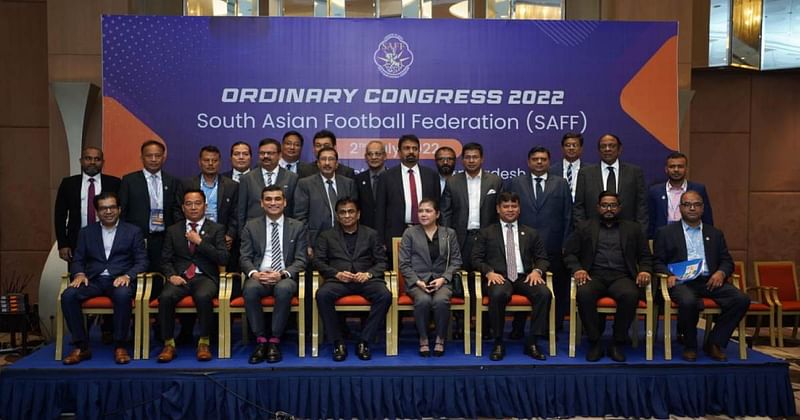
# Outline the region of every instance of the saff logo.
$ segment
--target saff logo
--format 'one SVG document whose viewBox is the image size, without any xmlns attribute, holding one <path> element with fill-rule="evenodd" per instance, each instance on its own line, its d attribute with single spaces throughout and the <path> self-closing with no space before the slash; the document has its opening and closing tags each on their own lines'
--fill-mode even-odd
<svg viewBox="0 0 800 420">
<path fill-rule="evenodd" d="M 390 78 L 399 78 L 405 75 L 409 71 L 414 59 L 413 54 L 408 45 L 399 34 L 388 34 L 379 45 L 373 56 L 374 62 L 383 75 Z"/>
</svg>

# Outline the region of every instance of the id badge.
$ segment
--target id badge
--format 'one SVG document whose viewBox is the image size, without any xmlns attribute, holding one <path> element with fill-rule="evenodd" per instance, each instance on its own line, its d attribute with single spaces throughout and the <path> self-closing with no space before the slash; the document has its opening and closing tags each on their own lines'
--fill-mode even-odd
<svg viewBox="0 0 800 420">
<path fill-rule="evenodd" d="M 164 224 L 164 214 L 163 209 L 151 209 L 150 216 L 150 221 L 151 225 L 156 226 L 163 226 Z"/>
</svg>

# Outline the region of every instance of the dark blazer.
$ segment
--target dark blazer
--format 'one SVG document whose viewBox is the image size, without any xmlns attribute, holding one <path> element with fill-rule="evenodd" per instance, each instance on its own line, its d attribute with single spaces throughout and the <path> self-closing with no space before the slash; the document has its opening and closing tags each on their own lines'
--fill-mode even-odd
<svg viewBox="0 0 800 420">
<path fill-rule="evenodd" d="M 655 269 L 657 273 L 671 274 L 666 266 L 672 263 L 686 261 L 687 255 L 686 242 L 682 223 L 674 223 L 663 226 L 658 232 L 654 244 Z M 712 225 L 703 223 L 702 230 L 705 258 L 710 275 L 719 270 L 723 272 L 726 278 L 730 276 L 734 270 L 733 260 L 728 250 L 723 233 Z"/>
<path fill-rule="evenodd" d="M 570 189 L 566 180 L 558 175 L 549 174 L 544 184 L 543 195 L 538 202 L 534 198 L 532 175 L 528 173 L 509 180 L 507 190 L 515 192 L 520 195 L 520 223 L 535 229 L 543 240 L 549 256 L 561 256 L 564 243 L 571 232 L 572 218 L 572 198 Z"/>
<path fill-rule="evenodd" d="M 469 214 L 469 200 L 466 173 L 462 172 L 452 176 L 446 181 L 446 185 L 440 201 L 441 217 L 441 224 L 455 229 L 458 238 L 458 242 L 462 247 L 466 239 Z M 480 221 L 480 229 L 498 221 L 496 206 L 497 195 L 503 190 L 502 179 L 498 176 L 482 169 L 481 177 L 479 217 Z"/>
<path fill-rule="evenodd" d="M 307 225 L 308 231 L 308 244 L 313 247 L 319 234 L 323 231 L 333 227 L 332 218 L 336 215 L 331 213 L 331 209 L 328 201 L 327 186 L 320 174 L 303 178 L 298 181 L 294 197 L 294 215 L 297 220 Z M 337 200 L 344 198 L 358 199 L 355 181 L 347 176 L 334 176 L 337 195 Z"/>
<path fill-rule="evenodd" d="M 318 238 L 314 251 L 313 266 L 326 281 L 337 281 L 335 278 L 336 274 L 342 271 L 359 272 L 366 272 L 371 273 L 373 277 L 372 281 L 384 281 L 384 272 L 387 266 L 386 255 L 384 245 L 379 239 L 376 231 L 366 226 L 359 225 L 356 233 L 357 237 L 355 249 L 351 255 L 348 251 L 342 228 L 338 225 L 332 229 L 324 231 Z"/>
<path fill-rule="evenodd" d="M 591 271 L 596 254 L 600 227 L 598 219 L 585 222 L 581 222 L 570 236 L 566 244 L 564 255 L 564 261 L 571 274 L 581 270 Z M 635 280 L 639 272 L 647 272 L 652 273 L 653 269 L 652 257 L 648 243 L 638 223 L 625 220 L 619 220 L 620 241 L 623 256 L 628 273 Z"/>
<path fill-rule="evenodd" d="M 649 220 L 646 197 L 647 192 L 643 172 L 638 166 L 620 162 L 617 176 L 618 184 L 618 192 L 622 206 L 618 218 L 638 222 L 642 228 L 643 232 L 647 232 Z M 596 207 L 598 200 L 599 194 L 605 190 L 600 164 L 581 166 L 578 176 L 573 214 L 575 225 L 586 220 L 593 220 L 599 217 Z"/>
<path fill-rule="evenodd" d="M 403 164 L 387 169 L 380 178 L 377 189 L 376 218 L 376 230 L 387 248 L 391 246 L 392 237 L 400 237 L 406 228 L 405 213 L 406 206 L 410 206 L 405 200 L 402 177 L 406 168 Z M 421 184 L 421 198 L 430 198 L 439 202 L 440 191 L 438 174 L 432 169 L 419 164 Z"/>
<path fill-rule="evenodd" d="M 121 219 L 134 224 L 140 228 L 145 236 L 149 236 L 150 210 L 150 201 L 148 189 L 148 183 L 142 171 L 141 169 L 123 176 L 119 192 L 120 203 L 122 207 Z M 181 205 L 183 198 L 183 187 L 181 182 L 176 178 L 166 173 L 162 169 L 161 173 L 164 220 L 165 229 L 173 224 L 184 220 Z"/>
<path fill-rule="evenodd" d="M 418 280 L 428 281 L 442 276 L 450 284 L 454 273 L 461 268 L 462 261 L 456 233 L 453 229 L 442 226 L 438 228 L 439 250 L 439 256 L 435 261 L 431 261 L 427 236 L 421 224 L 407 228 L 402 237 L 398 254 L 398 268 L 405 280 L 407 290 L 413 288 Z"/>
<path fill-rule="evenodd" d="M 319 169 L 317 165 L 316 161 L 309 163 L 301 162 L 298 166 L 297 174 L 300 179 L 319 173 Z M 339 163 L 335 174 L 347 177 L 351 179 L 355 178 L 355 173 L 354 169 L 346 165 Z"/>
<path fill-rule="evenodd" d="M 219 266 L 228 264 L 229 254 L 225 242 L 225 226 L 206 219 L 198 232 L 203 239 L 200 244 L 196 246 L 194 255 L 190 253 L 188 241 L 185 236 L 186 232 L 186 222 L 180 222 L 170 226 L 167 230 L 162 252 L 162 273 L 167 278 L 174 275 L 182 275 L 193 262 L 202 272 L 219 284 Z"/>
<path fill-rule="evenodd" d="M 366 169 L 355 176 L 354 180 L 356 184 L 360 211 L 361 215 L 359 224 L 374 228 L 376 223 L 376 197 L 373 193 L 371 181 L 371 173 L 369 169 Z M 383 172 L 379 177 L 383 175 Z"/>
<path fill-rule="evenodd" d="M 484 276 L 491 271 L 502 275 L 508 279 L 507 266 L 505 254 L 504 230 L 501 226 L 502 222 L 498 222 L 481 229 L 472 253 L 473 264 Z M 544 273 L 549 267 L 546 250 L 543 242 L 537 231 L 518 222 L 517 245 L 520 251 L 524 272 L 529 273 L 535 269 L 539 269 Z"/>
<path fill-rule="evenodd" d="M 648 205 L 649 215 L 648 238 L 653 239 L 660 227 L 667 225 L 668 215 L 668 198 L 666 192 L 666 182 L 651 185 L 648 192 Z M 703 184 L 687 181 L 687 191 L 691 190 L 698 192 L 701 196 L 704 203 L 702 220 L 703 224 L 713 225 L 713 216 L 711 204 L 704 185 Z"/>
<path fill-rule="evenodd" d="M 238 204 L 239 184 L 228 177 L 219 175 L 217 194 L 217 219 L 216 223 L 223 225 L 225 228 L 225 234 L 235 239 L 238 235 Z M 200 189 L 201 175 L 184 180 L 184 191 L 190 189 Z"/>
<path fill-rule="evenodd" d="M 264 217 L 264 212 L 261 206 L 261 201 L 262 191 L 265 185 L 261 167 L 252 170 L 240 178 L 238 198 L 238 226 L 243 227 L 248 220 L 259 217 Z M 277 175 L 274 184 L 283 188 L 287 203 L 284 213 L 284 215 L 291 217 L 293 213 L 293 196 L 298 179 L 297 175 L 278 166 L 276 167 Z"/>
<path fill-rule="evenodd" d="M 78 273 L 84 273 L 89 280 L 95 280 L 103 271 L 108 270 L 111 276 L 116 277 L 127 274 L 132 281 L 136 280 L 138 274 L 146 271 L 149 263 L 141 230 L 135 225 L 120 221 L 117 227 L 110 255 L 106 259 L 100 223 L 93 223 L 88 225 L 80 230 L 77 243 L 70 266 L 70 273 L 73 278 Z"/>
<path fill-rule="evenodd" d="M 72 249 L 76 247 L 78 239 L 78 234 L 81 228 L 81 187 L 83 173 L 63 178 L 59 186 L 56 198 L 54 212 L 54 219 L 55 233 L 58 244 L 58 248 L 63 248 L 68 247 Z M 120 186 L 120 179 L 109 175 L 101 174 L 102 191 L 118 193 Z M 95 221 L 89 221 L 90 224 Z"/>
<path fill-rule="evenodd" d="M 288 217 L 284 217 L 283 238 L 281 248 L 286 269 L 291 275 L 294 280 L 298 279 L 299 273 L 305 271 L 307 262 L 307 234 L 305 226 L 300 222 Z M 266 216 L 249 219 L 241 233 L 240 262 L 242 271 L 246 274 L 254 270 L 258 271 L 264 256 L 267 241 L 266 234 Z"/>
</svg>

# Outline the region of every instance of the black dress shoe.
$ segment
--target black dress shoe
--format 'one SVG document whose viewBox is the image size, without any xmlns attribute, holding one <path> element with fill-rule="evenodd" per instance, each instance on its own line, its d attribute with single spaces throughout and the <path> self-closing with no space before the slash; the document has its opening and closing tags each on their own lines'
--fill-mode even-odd
<svg viewBox="0 0 800 420">
<path fill-rule="evenodd" d="M 626 358 L 623 351 L 621 346 L 616 344 L 611 344 L 608 349 L 608 354 L 611 359 L 616 362 L 625 362 Z"/>
<path fill-rule="evenodd" d="M 255 364 L 263 362 L 266 358 L 267 354 L 267 343 L 258 343 L 254 351 L 251 355 L 248 361 L 251 364 Z"/>
<path fill-rule="evenodd" d="M 697 350 L 694 348 L 687 348 L 689 347 L 683 349 L 682 356 L 683 360 L 690 362 L 695 362 L 697 358 Z"/>
<path fill-rule="evenodd" d="M 546 356 L 539 348 L 535 343 L 531 345 L 525 346 L 524 350 L 524 354 L 533 358 L 537 360 L 546 360 Z"/>
<path fill-rule="evenodd" d="M 604 353 L 603 349 L 599 342 L 592 344 L 589 350 L 586 355 L 586 361 L 591 362 L 597 362 L 603 357 Z"/>
<path fill-rule="evenodd" d="M 267 363 L 274 363 L 278 362 L 282 360 L 282 355 L 278 345 L 275 343 L 268 343 L 266 351 L 266 359 Z"/>
<path fill-rule="evenodd" d="M 503 344 L 495 344 L 492 351 L 490 355 L 490 360 L 495 361 L 499 361 L 503 359 L 505 355 L 505 349 Z"/>
<path fill-rule="evenodd" d="M 366 341 L 362 341 L 357 344 L 356 349 L 356 353 L 359 359 L 364 361 L 372 359 L 371 358 L 371 354 L 368 343 Z"/>
<path fill-rule="evenodd" d="M 717 344 L 708 343 L 704 349 L 706 354 L 712 359 L 716 361 L 725 362 L 728 360 L 725 354 Z"/>
<path fill-rule="evenodd" d="M 333 355 L 333 361 L 340 362 L 346 360 L 348 352 L 344 343 L 339 342 L 334 344 Z"/>
</svg>

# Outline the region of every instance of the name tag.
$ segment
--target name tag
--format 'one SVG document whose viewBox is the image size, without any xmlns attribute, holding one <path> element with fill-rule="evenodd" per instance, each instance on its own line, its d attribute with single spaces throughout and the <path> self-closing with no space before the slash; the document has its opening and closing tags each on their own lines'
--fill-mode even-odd
<svg viewBox="0 0 800 420">
<path fill-rule="evenodd" d="M 151 209 L 150 214 L 150 221 L 151 225 L 156 226 L 163 226 L 164 224 L 164 213 L 163 209 Z"/>
</svg>

